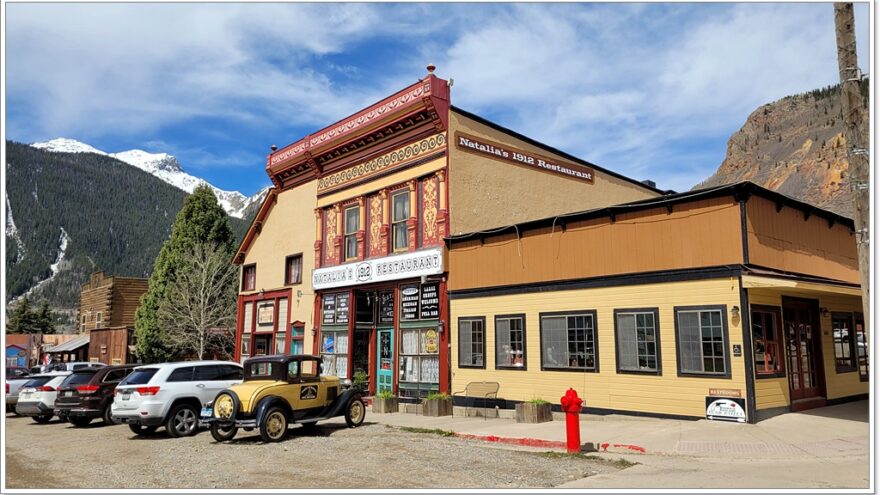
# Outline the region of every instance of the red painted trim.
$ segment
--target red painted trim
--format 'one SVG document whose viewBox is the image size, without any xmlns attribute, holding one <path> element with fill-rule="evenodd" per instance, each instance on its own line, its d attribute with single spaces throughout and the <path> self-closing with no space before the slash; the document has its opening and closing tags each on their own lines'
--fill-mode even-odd
<svg viewBox="0 0 880 495">
<path fill-rule="evenodd" d="M 566 449 L 566 442 L 539 439 L 535 438 L 527 438 L 501 437 L 493 435 L 481 435 L 461 433 L 455 433 L 454 436 L 460 438 L 471 440 L 476 440 L 520 446 L 540 448 L 553 448 Z"/>
<path fill-rule="evenodd" d="M 369 384 L 369 391 L 370 395 L 375 394 L 377 389 L 377 361 L 376 357 L 377 347 L 377 329 L 375 324 L 370 331 L 369 354 L 368 365 L 369 369 L 368 372 L 370 377 Z"/>
<path fill-rule="evenodd" d="M 400 295 L 400 284 L 395 284 L 392 289 L 394 296 L 394 313 L 392 321 L 393 347 L 394 345 L 392 364 L 393 368 L 392 379 L 392 390 L 396 397 L 399 395 L 399 370 L 400 354 L 399 349 L 402 347 L 400 325 L 399 317 L 400 311 L 398 306 L 401 302 Z"/>
<path fill-rule="evenodd" d="M 313 328 L 317 330 L 312 335 L 313 342 L 312 349 L 313 347 L 312 354 L 317 356 L 319 353 L 320 327 L 319 323 L 321 322 L 320 315 L 321 317 L 322 298 L 322 294 L 315 295 L 314 302 L 313 325 L 312 329 L 306 329 L 304 330 L 311 333 Z"/>
<path fill-rule="evenodd" d="M 440 337 L 439 362 L 439 392 L 444 393 L 451 393 L 450 382 L 450 369 L 451 365 L 450 360 L 451 355 L 450 336 L 453 329 L 449 316 L 449 308 L 445 276 L 439 286 L 439 293 L 440 317 L 443 327 L 443 331 Z"/>
<path fill-rule="evenodd" d="M 628 444 L 613 444 L 606 442 L 599 445 L 603 452 L 607 452 L 609 447 L 616 448 L 622 448 L 633 451 L 638 452 L 643 454 L 646 453 L 646 449 L 642 447 L 636 445 Z"/>
<path fill-rule="evenodd" d="M 240 362 L 240 349 L 243 332 L 243 314 L 244 302 L 242 296 L 239 296 L 237 302 L 236 329 L 234 344 L 234 351 L 233 356 L 235 362 Z"/>
</svg>

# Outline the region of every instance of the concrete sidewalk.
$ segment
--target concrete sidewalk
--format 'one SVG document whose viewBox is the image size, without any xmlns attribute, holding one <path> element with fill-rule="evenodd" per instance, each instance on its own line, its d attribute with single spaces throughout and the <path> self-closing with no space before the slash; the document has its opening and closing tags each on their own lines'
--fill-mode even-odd
<svg viewBox="0 0 880 495">
<path fill-rule="evenodd" d="M 620 453 L 734 459 L 774 458 L 779 459 L 809 458 L 813 459 L 869 455 L 868 401 L 860 401 L 798 413 L 784 414 L 753 425 L 704 420 L 674 420 L 613 415 L 587 418 L 581 420 L 581 441 L 586 449 Z M 511 419 L 456 416 L 430 417 L 406 413 L 382 414 L 368 413 L 367 421 L 398 427 L 411 427 L 452 431 L 461 437 L 550 450 L 565 450 L 565 421 L 558 421 L 536 424 L 517 423 Z"/>
</svg>

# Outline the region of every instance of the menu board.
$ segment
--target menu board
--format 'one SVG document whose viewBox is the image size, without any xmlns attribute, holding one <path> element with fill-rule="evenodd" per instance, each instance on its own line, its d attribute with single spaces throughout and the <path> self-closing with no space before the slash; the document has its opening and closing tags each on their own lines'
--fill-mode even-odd
<svg viewBox="0 0 880 495">
<path fill-rule="evenodd" d="M 336 294 L 327 294 L 323 296 L 323 324 L 327 325 L 331 325 L 335 323 L 336 303 Z"/>
<path fill-rule="evenodd" d="M 406 285 L 400 287 L 401 297 L 401 320 L 417 320 L 419 316 L 419 289 L 418 285 Z"/>
<path fill-rule="evenodd" d="M 348 293 L 342 294 L 336 294 L 336 324 L 347 324 L 349 321 L 349 306 L 350 298 Z"/>
<path fill-rule="evenodd" d="M 379 321 L 383 323 L 392 323 L 394 318 L 394 293 L 389 291 L 390 292 L 379 292 Z"/>
<path fill-rule="evenodd" d="M 434 283 L 432 284 L 421 285 L 420 310 L 420 319 L 435 319 L 439 318 L 439 284 Z"/>
</svg>

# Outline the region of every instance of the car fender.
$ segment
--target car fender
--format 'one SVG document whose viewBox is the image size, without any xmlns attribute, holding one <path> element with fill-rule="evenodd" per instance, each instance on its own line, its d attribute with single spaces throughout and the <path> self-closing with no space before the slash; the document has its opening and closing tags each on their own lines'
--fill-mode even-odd
<svg viewBox="0 0 880 495">
<path fill-rule="evenodd" d="M 282 397 L 274 395 L 271 395 L 261 398 L 257 406 L 254 410 L 254 416 L 257 426 L 261 425 L 264 417 L 270 408 L 277 405 L 283 408 L 288 415 L 288 421 L 292 421 L 293 411 L 289 403 Z"/>
<path fill-rule="evenodd" d="M 240 400 L 236 392 L 230 389 L 223 389 L 217 393 L 212 401 L 208 403 L 212 408 L 212 419 L 213 417 L 213 405 L 221 394 L 226 394 L 230 395 L 233 401 L 233 413 L 229 421 L 235 421 L 236 417 L 240 411 Z"/>
<path fill-rule="evenodd" d="M 328 407 L 325 417 L 334 417 L 343 415 L 350 401 L 357 398 L 362 400 L 363 394 L 359 391 L 349 388 L 337 397 Z"/>
</svg>

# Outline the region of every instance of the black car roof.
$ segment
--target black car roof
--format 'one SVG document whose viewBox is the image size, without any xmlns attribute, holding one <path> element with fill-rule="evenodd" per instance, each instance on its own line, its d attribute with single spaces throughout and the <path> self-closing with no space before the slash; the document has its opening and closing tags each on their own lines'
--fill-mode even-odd
<svg viewBox="0 0 880 495">
<path fill-rule="evenodd" d="M 246 364 L 253 363 L 269 362 L 284 363 L 296 360 L 309 360 L 320 361 L 321 357 L 312 355 L 298 354 L 294 354 L 292 355 L 275 355 L 259 356 L 248 358 L 245 362 Z"/>
</svg>

